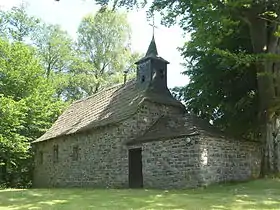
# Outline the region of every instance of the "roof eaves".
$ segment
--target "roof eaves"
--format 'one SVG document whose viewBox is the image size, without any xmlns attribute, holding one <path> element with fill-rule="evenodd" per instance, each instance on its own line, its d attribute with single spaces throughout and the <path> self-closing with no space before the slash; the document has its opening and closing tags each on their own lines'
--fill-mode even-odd
<svg viewBox="0 0 280 210">
<path fill-rule="evenodd" d="M 134 112 L 128 114 L 123 116 L 122 118 L 116 119 L 112 119 L 108 121 L 107 119 L 102 119 L 104 120 L 99 121 L 99 123 L 94 122 L 73 132 L 70 131 L 72 130 L 68 130 L 59 135 L 51 137 L 43 138 L 42 140 L 43 135 L 31 143 L 32 144 L 41 142 L 57 138 L 65 136 L 72 134 L 78 133 L 82 133 L 87 131 L 91 129 L 99 128 L 104 126 L 116 124 L 127 119 L 133 115 L 139 110 L 135 108 Z M 143 96 L 139 102 L 138 101 L 137 107 L 140 107 L 145 100 L 145 99 Z"/>
<path fill-rule="evenodd" d="M 142 143 L 144 143 L 159 141 L 164 141 L 173 139 L 177 139 L 179 138 L 195 136 L 200 135 L 200 133 L 196 132 L 189 133 L 185 133 L 179 134 L 175 133 L 171 133 L 168 135 L 153 137 L 152 136 L 139 138 L 125 142 L 127 143 L 125 144 L 129 146 Z"/>
</svg>

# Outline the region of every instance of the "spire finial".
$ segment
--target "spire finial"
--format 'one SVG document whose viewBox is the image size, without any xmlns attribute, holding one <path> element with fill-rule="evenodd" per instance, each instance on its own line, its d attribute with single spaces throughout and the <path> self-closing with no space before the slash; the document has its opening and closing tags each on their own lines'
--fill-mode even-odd
<svg viewBox="0 0 280 210">
<path fill-rule="evenodd" d="M 153 32 L 152 39 L 149 46 L 147 51 L 146 56 L 155 56 L 155 58 L 158 54 L 156 45 L 154 35 L 154 29 L 158 27 L 155 26 L 154 19 L 154 14 L 152 14 L 153 22 L 153 24 L 148 24 L 153 27 Z"/>
<path fill-rule="evenodd" d="M 147 51 L 146 53 L 146 57 L 149 56 L 157 57 L 158 54 L 156 45 L 154 37 L 154 34 L 153 36 Z"/>
<path fill-rule="evenodd" d="M 155 28 L 157 28 L 155 25 L 155 21 L 154 14 L 152 14 L 152 24 L 148 24 L 153 27 L 153 36 L 154 38 L 154 34 Z"/>
</svg>

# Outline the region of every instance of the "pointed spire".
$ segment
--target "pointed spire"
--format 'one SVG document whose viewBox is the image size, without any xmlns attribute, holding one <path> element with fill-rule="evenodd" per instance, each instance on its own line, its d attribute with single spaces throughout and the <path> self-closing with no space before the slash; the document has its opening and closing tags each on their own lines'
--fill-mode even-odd
<svg viewBox="0 0 280 210">
<path fill-rule="evenodd" d="M 150 56 L 157 57 L 158 54 L 156 45 L 154 35 L 153 33 L 152 39 L 150 43 L 149 47 L 146 53 L 145 57 Z"/>
</svg>

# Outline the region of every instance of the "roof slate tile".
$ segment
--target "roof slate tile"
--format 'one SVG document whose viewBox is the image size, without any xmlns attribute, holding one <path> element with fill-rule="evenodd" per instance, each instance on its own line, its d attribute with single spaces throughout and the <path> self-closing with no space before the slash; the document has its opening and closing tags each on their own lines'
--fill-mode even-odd
<svg viewBox="0 0 280 210">
<path fill-rule="evenodd" d="M 126 83 L 113 86 L 98 93 L 84 99 L 76 101 L 69 106 L 46 133 L 32 143 L 39 142 L 65 135 L 67 135 L 86 130 L 91 128 L 103 126 L 111 123 L 115 123 L 124 120 L 136 112 L 139 105 L 145 100 L 166 104 L 184 107 L 181 103 L 175 99 L 171 95 L 157 93 L 151 94 L 150 91 L 137 88 L 135 80 L 133 80 Z"/>
</svg>

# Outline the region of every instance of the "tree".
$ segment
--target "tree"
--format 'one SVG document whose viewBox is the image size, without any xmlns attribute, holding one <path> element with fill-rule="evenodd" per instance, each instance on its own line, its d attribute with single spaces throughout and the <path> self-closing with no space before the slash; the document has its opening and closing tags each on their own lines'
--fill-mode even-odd
<svg viewBox="0 0 280 210">
<path fill-rule="evenodd" d="M 17 163 L 20 158 L 24 158 L 24 159 L 28 157 L 28 143 L 26 138 L 19 134 L 24 117 L 24 112 L 22 111 L 23 105 L 21 102 L 17 102 L 12 99 L 8 97 L 4 97 L 1 93 L 0 98 L 0 111 L 1 115 L 0 128 L 0 171 L 0 185 L 11 181 L 9 174 L 11 174 L 10 169 L 17 166 Z"/>
<path fill-rule="evenodd" d="M 216 52 L 224 56 L 229 56 L 235 59 L 236 64 L 248 64 L 254 66 L 257 81 L 258 107 L 259 118 L 258 123 L 260 130 L 260 138 L 263 144 L 263 148 L 262 175 L 274 173 L 278 173 L 280 169 L 279 166 L 280 161 L 278 136 L 279 134 L 278 118 L 279 98 L 279 89 L 278 84 L 279 77 L 277 73 L 279 69 L 279 41 L 278 30 L 280 14 L 280 3 L 277 1 L 255 1 L 249 0 L 227 1 L 181 1 L 179 2 L 158 0 L 153 3 L 152 10 L 165 11 L 165 23 L 169 24 L 174 23 L 175 19 L 180 16 L 180 24 L 182 28 L 192 33 L 193 37 L 198 36 L 201 43 L 205 43 L 204 46 L 198 45 L 197 48 L 207 54 L 210 48 L 217 47 Z M 249 38 L 253 53 L 249 55 L 243 52 L 230 52 L 227 50 L 221 50 L 219 45 L 223 37 L 235 32 L 233 29 L 236 24 L 239 27 L 245 24 L 249 32 Z"/>
<path fill-rule="evenodd" d="M 21 43 L 17 42 L 11 44 L 7 41 L 0 39 L 0 50 L 1 54 L 0 61 L 0 114 L 1 118 L 0 127 L 0 182 L 16 187 L 16 186 L 29 184 L 31 176 L 30 165 L 33 165 L 31 160 L 32 154 L 30 148 L 30 142 L 42 135 L 45 130 L 50 127 L 53 122 L 57 117 L 64 105 L 61 101 L 52 96 L 56 93 L 44 76 L 44 72 L 35 56 L 35 52 L 32 48 Z"/>
<path fill-rule="evenodd" d="M 255 67 L 246 63 L 237 63 L 235 57 L 225 55 L 219 52 L 226 49 L 229 54 L 240 53 L 252 54 L 252 49 L 251 44 L 248 38 L 249 31 L 244 23 L 243 25 L 237 25 L 233 28 L 235 32 L 223 37 L 218 44 L 206 47 L 204 43 L 200 39 L 200 34 L 194 35 L 194 33 L 191 41 L 187 43 L 185 47 L 181 49 L 185 58 L 192 60 L 187 64 L 185 74 L 189 76 L 190 82 L 187 86 L 174 88 L 173 92 L 178 99 L 185 102 L 188 110 L 200 117 L 212 122 L 216 126 L 230 134 L 239 137 L 241 136 L 247 138 L 254 139 L 258 138 L 257 117 L 258 110 L 257 109 L 257 88 L 256 71 Z"/>
<path fill-rule="evenodd" d="M 43 24 L 40 29 L 40 35 L 36 39 L 34 44 L 37 48 L 37 50 L 40 59 L 45 69 L 45 74 L 48 79 L 52 73 L 60 73 L 69 71 L 69 67 L 73 58 L 73 41 L 66 31 L 64 31 L 57 25 L 51 25 Z"/>
<path fill-rule="evenodd" d="M 80 85 L 78 87 L 80 92 L 85 96 L 96 93 L 101 89 L 113 83 L 122 81 L 123 71 L 127 69 L 131 70 L 135 61 L 140 57 L 136 54 L 132 54 L 129 48 L 130 36 L 130 28 L 126 18 L 126 14 L 110 11 L 105 9 L 99 11 L 95 16 L 89 15 L 83 19 L 78 29 L 77 50 L 77 56 L 78 58 L 72 67 L 72 71 L 75 76 L 76 81 L 75 83 Z"/>
<path fill-rule="evenodd" d="M 56 97 L 62 99 L 66 101 L 75 99 L 79 99 L 79 97 L 72 96 L 72 91 L 70 91 L 72 85 L 74 88 L 77 84 L 76 83 L 72 84 L 71 82 L 72 80 L 70 70 L 73 63 L 77 55 L 74 51 L 74 42 L 67 32 L 62 30 L 59 25 L 51 25 L 43 24 L 40 28 L 40 33 L 34 41 L 34 45 L 37 49 L 37 55 L 39 59 L 45 70 L 45 76 L 50 82 L 56 90 Z"/>
<path fill-rule="evenodd" d="M 40 21 L 39 19 L 28 15 L 26 11 L 26 7 L 23 5 L 19 6 L 21 7 L 14 7 L 10 10 L 6 11 L 1 11 L 0 9 L 0 36 L 4 38 L 8 38 L 9 40 L 22 42 L 25 41 L 32 41 L 38 34 L 37 35 L 38 28 Z"/>
<path fill-rule="evenodd" d="M 129 48 L 130 29 L 126 19 L 126 15 L 108 11 L 105 7 L 100 10 L 97 15 L 84 18 L 78 31 L 78 40 L 76 45 L 67 32 L 62 30 L 59 25 L 52 25 L 46 24 L 38 19 L 27 14 L 26 7 L 22 6 L 18 8 L 16 6 L 11 10 L 1 13 L 0 24 L 0 28 L 2 28 L 2 36 L 7 38 L 11 41 L 19 41 L 36 47 L 37 51 L 37 56 L 45 70 L 45 77 L 47 77 L 50 83 L 56 90 L 56 97 L 68 101 L 76 100 L 89 95 L 109 85 L 123 81 L 123 71 L 129 68 L 128 78 L 131 78 L 134 72 L 134 66 L 132 65 L 139 57 L 139 55 L 131 52 Z M 103 43 L 107 42 L 106 46 L 98 42 L 98 38 L 102 38 Z M 103 26 L 108 29 L 102 32 Z M 115 38 L 110 38 L 112 34 Z"/>
</svg>

